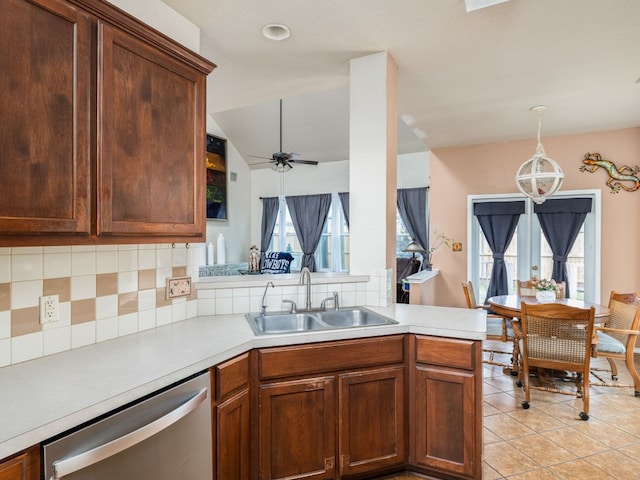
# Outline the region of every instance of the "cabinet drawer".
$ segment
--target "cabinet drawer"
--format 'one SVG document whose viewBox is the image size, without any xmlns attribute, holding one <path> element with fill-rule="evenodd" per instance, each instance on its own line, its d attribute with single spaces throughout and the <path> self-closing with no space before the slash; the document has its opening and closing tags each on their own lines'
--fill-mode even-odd
<svg viewBox="0 0 640 480">
<path fill-rule="evenodd" d="M 416 336 L 416 362 L 472 370 L 475 368 L 475 360 L 476 342 L 472 340 L 466 340 L 436 337 L 430 337 Z"/>
<path fill-rule="evenodd" d="M 363 339 L 341 341 L 265 349 L 260 349 L 258 355 L 260 379 L 265 379 L 306 374 L 323 373 L 348 369 L 352 369 L 396 363 L 402 363 L 404 359 L 404 343 L 403 336 L 389 336 Z"/>
<path fill-rule="evenodd" d="M 249 381 L 249 354 L 245 353 L 227 361 L 214 367 L 215 389 L 216 400 L 220 401 L 232 393 L 246 387 Z"/>
</svg>

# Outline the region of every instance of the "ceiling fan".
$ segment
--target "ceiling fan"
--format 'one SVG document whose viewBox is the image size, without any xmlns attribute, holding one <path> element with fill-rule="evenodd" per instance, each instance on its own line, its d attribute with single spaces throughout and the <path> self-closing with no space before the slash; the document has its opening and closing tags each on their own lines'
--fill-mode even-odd
<svg viewBox="0 0 640 480">
<path fill-rule="evenodd" d="M 269 160 L 269 162 L 261 162 L 264 163 L 268 163 L 272 164 L 271 168 L 275 171 L 281 172 L 285 172 L 293 168 L 294 164 L 318 165 L 318 161 L 298 159 L 299 155 L 293 152 L 287 153 L 282 151 L 282 99 L 280 99 L 279 109 L 280 107 L 279 115 L 280 113 L 279 122 L 280 144 L 279 151 L 272 154 L 271 158 L 248 155 L 251 157 Z M 255 164 L 260 165 L 261 163 Z"/>
</svg>

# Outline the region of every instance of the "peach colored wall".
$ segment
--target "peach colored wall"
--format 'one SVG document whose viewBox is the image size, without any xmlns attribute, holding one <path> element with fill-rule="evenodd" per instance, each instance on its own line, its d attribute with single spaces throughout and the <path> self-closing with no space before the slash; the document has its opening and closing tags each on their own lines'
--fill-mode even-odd
<svg viewBox="0 0 640 480">
<path fill-rule="evenodd" d="M 518 191 L 514 179 L 517 168 L 535 152 L 536 141 L 532 140 L 433 150 L 430 167 L 430 223 L 432 230 L 436 229 L 463 243 L 464 248 L 461 254 L 441 248 L 434 253 L 434 265 L 442 271 L 436 279 L 435 296 L 437 305 L 464 306 L 461 282 L 467 278 L 467 194 L 513 193 Z M 547 155 L 559 163 L 566 176 L 561 190 L 598 189 L 602 190 L 601 279 L 601 301 L 606 304 L 611 290 L 640 292 L 640 191 L 611 194 L 605 183 L 609 176 L 600 168 L 595 173 L 579 172 L 585 152 L 597 152 L 619 167 L 640 165 L 640 127 L 587 134 L 541 138 Z"/>
</svg>

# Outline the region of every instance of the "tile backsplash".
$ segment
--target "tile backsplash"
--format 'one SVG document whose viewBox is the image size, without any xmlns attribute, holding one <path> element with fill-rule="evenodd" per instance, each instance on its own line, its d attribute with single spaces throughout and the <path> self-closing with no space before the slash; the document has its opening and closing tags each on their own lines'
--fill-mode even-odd
<svg viewBox="0 0 640 480">
<path fill-rule="evenodd" d="M 133 333 L 189 318 L 197 315 L 197 301 L 195 295 L 165 300 L 166 278 L 189 275 L 197 281 L 198 273 L 196 249 L 183 244 L 139 245 L 79 246 L 0 248 L 0 367 Z M 59 321 L 42 325 L 39 321 L 39 300 L 42 295 L 59 295 Z"/>
</svg>

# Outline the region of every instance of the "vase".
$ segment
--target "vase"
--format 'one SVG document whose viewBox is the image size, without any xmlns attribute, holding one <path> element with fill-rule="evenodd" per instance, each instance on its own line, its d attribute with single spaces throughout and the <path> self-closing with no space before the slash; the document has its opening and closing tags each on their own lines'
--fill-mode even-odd
<svg viewBox="0 0 640 480">
<path fill-rule="evenodd" d="M 544 290 L 542 291 L 537 291 L 536 294 L 536 300 L 540 303 L 551 303 L 555 302 L 556 298 L 556 296 L 555 291 L 551 290 Z"/>
</svg>

